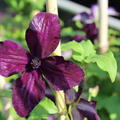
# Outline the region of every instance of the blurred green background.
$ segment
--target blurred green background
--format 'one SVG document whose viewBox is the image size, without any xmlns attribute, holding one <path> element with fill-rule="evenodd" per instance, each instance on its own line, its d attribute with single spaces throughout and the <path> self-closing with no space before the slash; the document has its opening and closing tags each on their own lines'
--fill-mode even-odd
<svg viewBox="0 0 120 120">
<path fill-rule="evenodd" d="M 86 70 L 86 79 L 84 85 L 84 91 L 83 95 L 87 97 L 85 98 L 91 97 L 91 100 L 96 100 L 97 102 L 97 110 L 101 117 L 101 120 L 120 120 L 120 31 L 114 30 L 116 29 L 109 28 L 109 36 L 110 48 L 114 53 L 118 65 L 116 81 L 113 83 L 111 83 L 110 79 L 107 73 L 99 69 L 96 64 L 90 63 L 92 64 L 89 64 Z M 34 15 L 40 11 L 45 11 L 45 0 L 4 0 L 0 1 L 0 41 L 9 40 L 13 40 L 18 42 L 24 46 L 27 50 L 27 47 L 25 39 L 25 33 L 30 21 Z M 0 120 L 23 120 L 25 119 L 18 117 L 11 104 L 11 93 L 12 85 L 13 81 L 20 75 L 15 75 L 13 76 L 8 78 L 4 78 L 0 77 Z M 62 27 L 61 32 L 62 39 L 62 43 L 67 42 L 75 35 L 79 34 L 83 35 L 85 34 L 84 32 L 80 30 L 81 24 L 77 22 L 72 22 L 72 18 L 74 14 L 66 12 L 66 11 L 59 9 L 59 14 L 61 22 Z M 93 96 L 93 91 L 97 91 L 98 92 L 97 96 Z M 94 44 L 97 50 L 98 45 Z M 93 88 L 91 94 L 91 89 L 89 88 Z M 77 62 L 73 60 L 73 61 L 77 63 Z M 97 20 L 96 23 L 98 22 Z"/>
</svg>

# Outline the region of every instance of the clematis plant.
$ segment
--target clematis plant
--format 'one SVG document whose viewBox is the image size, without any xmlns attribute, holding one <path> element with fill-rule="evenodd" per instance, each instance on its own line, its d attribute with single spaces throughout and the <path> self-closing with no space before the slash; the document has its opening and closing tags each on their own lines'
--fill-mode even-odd
<svg viewBox="0 0 120 120">
<path fill-rule="evenodd" d="M 91 14 L 86 13 L 88 12 L 84 12 L 77 14 L 73 17 L 73 21 L 77 21 L 80 20 L 81 24 L 83 25 L 82 29 L 85 33 L 86 35 L 85 36 L 81 35 L 77 35 L 73 37 L 75 41 L 79 42 L 83 40 L 89 39 L 93 42 L 97 39 L 98 35 L 98 30 L 94 21 L 94 16 Z M 77 37 L 78 36 L 80 37 Z"/>
<path fill-rule="evenodd" d="M 19 116 L 23 117 L 27 117 L 35 106 L 39 103 L 41 99 L 45 96 L 46 82 L 47 81 L 54 90 L 66 90 L 73 87 L 74 86 L 79 85 L 84 78 L 84 73 L 82 69 L 80 67 L 73 63 L 69 61 L 65 61 L 63 57 L 61 56 L 50 56 L 50 55 L 56 48 L 60 40 L 60 25 L 59 18 L 55 15 L 48 13 L 40 12 L 33 18 L 27 30 L 26 31 L 26 40 L 29 50 L 30 51 L 28 51 L 22 47 L 22 46 L 15 42 L 10 40 L 7 40 L 3 42 L 0 42 L 0 75 L 7 77 L 19 73 L 21 73 L 21 77 L 16 80 L 13 86 L 12 97 L 12 102 L 15 109 Z M 45 77 L 46 81 L 42 78 Z"/>
<path fill-rule="evenodd" d="M 72 19 L 74 21 L 80 21 L 83 26 L 82 30 L 86 33 L 86 36 L 80 35 L 79 34 L 74 36 L 72 39 L 73 40 L 78 41 L 76 42 L 81 42 L 83 40 L 90 39 L 93 43 L 98 37 L 98 30 L 94 21 L 96 19 L 98 19 L 98 12 L 99 8 L 97 4 L 93 5 L 92 4 L 90 11 L 90 13 L 84 12 L 79 13 L 75 15 Z M 119 16 L 119 13 L 114 9 L 116 8 L 109 7 L 108 10 L 108 15 L 113 16 Z"/>
<path fill-rule="evenodd" d="M 96 105 L 96 101 L 89 101 L 84 98 L 82 94 L 83 87 L 80 85 L 78 90 L 77 92 L 72 88 L 65 91 L 65 95 L 67 107 L 69 116 L 70 116 L 70 120 L 85 120 L 86 117 L 87 119 L 88 120 L 100 120 L 100 118 L 98 114 L 97 115 Z M 49 89 L 48 87 L 47 89 L 46 96 L 52 100 L 53 101 L 55 101 L 55 99 L 50 90 Z M 56 116 L 54 115 L 50 115 L 47 120 L 55 120 Z"/>
<path fill-rule="evenodd" d="M 81 87 L 77 93 L 74 89 L 71 89 L 67 90 L 65 96 L 66 94 L 66 100 L 68 105 L 71 106 L 70 109 L 70 111 L 72 115 L 73 120 L 84 120 L 84 118 L 87 118 L 89 120 L 100 120 L 99 115 L 97 113 L 96 106 L 96 102 L 94 101 L 88 101 L 82 98 L 81 94 L 82 92 L 82 90 Z"/>
</svg>

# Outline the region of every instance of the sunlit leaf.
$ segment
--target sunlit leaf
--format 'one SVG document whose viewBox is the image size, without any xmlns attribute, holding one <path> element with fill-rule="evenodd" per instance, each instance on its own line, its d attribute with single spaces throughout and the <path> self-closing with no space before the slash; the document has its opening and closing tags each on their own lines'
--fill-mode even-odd
<svg viewBox="0 0 120 120">
<path fill-rule="evenodd" d="M 38 120 L 39 119 L 40 120 L 40 118 L 43 119 L 44 117 L 44 119 L 48 117 L 49 115 L 58 113 L 57 107 L 55 105 L 51 100 L 46 97 L 33 109 L 33 111 L 31 113 L 29 118 L 27 119 L 30 120 Z"/>
<path fill-rule="evenodd" d="M 106 72 L 108 72 L 108 73 L 110 77 L 112 82 L 114 82 L 116 77 L 117 69 L 117 65 L 116 61 L 112 52 L 108 52 L 104 54 L 99 54 L 101 55 L 96 54 L 96 51 L 91 41 L 83 41 L 79 43 L 74 41 L 70 41 L 72 42 L 64 43 L 62 46 L 62 50 L 65 51 L 69 49 L 72 49 L 73 51 L 73 53 L 72 58 L 77 61 L 80 62 L 90 63 L 94 63 L 96 62 L 99 68 Z"/>
<path fill-rule="evenodd" d="M 62 51 L 66 51 L 70 49 L 74 50 L 74 51 L 78 52 L 82 51 L 82 47 L 81 49 L 80 44 L 74 41 L 69 41 L 71 42 L 63 43 L 62 46 Z"/>
<path fill-rule="evenodd" d="M 100 55 L 99 54 L 96 58 L 96 62 L 99 67 L 104 71 L 108 72 L 112 82 L 114 82 L 116 77 L 117 71 L 117 65 L 116 61 L 112 52 L 107 52 L 107 53 Z"/>
<path fill-rule="evenodd" d="M 39 10 L 43 9 L 45 2 L 45 0 L 39 0 L 41 1 L 37 0 L 32 0 L 32 2 L 31 3 L 34 9 L 39 9 Z"/>
<path fill-rule="evenodd" d="M 67 28 L 64 27 L 61 31 L 61 35 L 64 36 L 68 36 L 66 37 L 70 36 L 68 37 L 73 37 L 74 35 L 79 34 L 83 35 L 85 33 L 81 32 L 83 31 L 75 30 L 71 27 L 65 27 Z"/>
<path fill-rule="evenodd" d="M 75 51 L 72 57 L 73 57 L 73 59 L 80 62 L 83 61 L 88 63 L 92 61 L 93 61 L 94 57 L 96 54 L 96 52 L 92 43 L 90 42 L 92 41 L 87 40 L 89 41 L 83 41 L 79 43 L 74 41 L 68 42 L 69 43 L 64 43 L 62 46 L 62 50 L 65 51 L 71 49 L 74 51 Z"/>
</svg>

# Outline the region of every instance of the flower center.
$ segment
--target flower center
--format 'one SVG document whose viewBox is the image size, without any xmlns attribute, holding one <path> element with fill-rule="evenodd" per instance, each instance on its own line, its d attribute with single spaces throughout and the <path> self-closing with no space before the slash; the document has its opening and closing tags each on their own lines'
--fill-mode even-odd
<svg viewBox="0 0 120 120">
<path fill-rule="evenodd" d="M 31 64 L 33 68 L 34 69 L 40 68 L 38 67 L 41 66 L 41 60 L 38 58 L 34 58 L 33 60 L 32 58 Z"/>
</svg>

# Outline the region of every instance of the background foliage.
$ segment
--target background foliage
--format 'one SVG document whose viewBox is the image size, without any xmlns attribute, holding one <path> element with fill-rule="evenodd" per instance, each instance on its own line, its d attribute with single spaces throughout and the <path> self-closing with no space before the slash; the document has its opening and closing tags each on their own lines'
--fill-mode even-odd
<svg viewBox="0 0 120 120">
<path fill-rule="evenodd" d="M 98 41 L 95 45 L 89 41 L 83 41 L 79 43 L 72 41 L 70 41 L 72 36 L 79 34 L 83 35 L 86 34 L 82 31 L 80 29 L 82 25 L 78 22 L 72 22 L 72 17 L 73 15 L 67 13 L 61 14 L 63 11 L 60 10 L 60 15 L 62 27 L 61 36 L 62 34 L 62 51 L 68 51 L 66 50 L 72 49 L 72 57 L 69 59 L 79 65 L 82 65 L 85 70 L 86 76 L 85 82 L 84 85 L 84 91 L 82 96 L 88 99 L 95 100 L 97 101 L 97 108 L 102 120 L 120 120 L 120 31 L 115 30 L 111 28 L 109 28 L 109 32 L 110 50 L 109 52 L 103 55 L 98 54 Z M 45 9 L 45 0 L 2 0 L 1 4 L 0 5 L 0 41 L 9 40 L 14 40 L 20 43 L 26 47 L 27 50 L 25 39 L 25 32 L 31 18 L 39 11 L 44 11 Z M 14 76 L 7 78 L 5 78 L 5 85 L 4 89 L 0 88 L 0 120 L 7 120 L 11 117 L 14 120 L 26 120 L 24 119 L 19 117 L 15 112 L 11 104 L 7 104 L 7 103 L 11 102 L 11 90 L 13 81 L 20 75 L 14 75 Z M 55 105 L 50 99 L 46 98 L 45 97 L 33 111 L 28 119 L 29 120 L 38 120 L 38 118 L 42 120 L 43 118 L 45 119 L 51 114 L 55 114 L 57 113 L 57 109 Z M 110 66 L 106 65 L 110 62 Z M 115 58 L 114 60 L 113 54 L 114 53 Z M 96 88 L 97 85 L 99 89 Z M 47 109 L 47 108 L 51 108 L 52 109 Z M 117 60 L 117 64 L 116 66 L 116 62 Z M 2 77 L 1 80 L 2 82 Z"/>
</svg>

